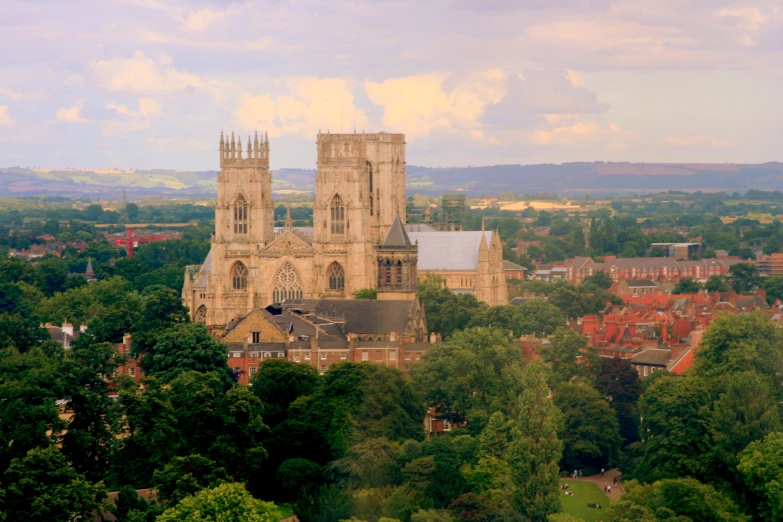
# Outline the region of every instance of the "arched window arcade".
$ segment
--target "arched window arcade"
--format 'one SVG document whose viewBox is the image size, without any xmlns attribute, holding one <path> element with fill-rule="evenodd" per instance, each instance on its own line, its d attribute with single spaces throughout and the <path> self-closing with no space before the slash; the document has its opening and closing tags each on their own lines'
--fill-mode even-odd
<svg viewBox="0 0 783 522">
<path fill-rule="evenodd" d="M 331 228 L 331 234 L 343 234 L 345 231 L 345 208 L 341 198 L 339 195 L 335 195 L 332 199 L 330 206 Z"/>
</svg>

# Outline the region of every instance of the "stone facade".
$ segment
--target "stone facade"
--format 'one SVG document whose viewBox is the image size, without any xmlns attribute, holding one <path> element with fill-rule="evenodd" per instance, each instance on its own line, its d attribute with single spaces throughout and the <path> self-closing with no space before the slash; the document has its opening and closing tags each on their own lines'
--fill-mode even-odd
<svg viewBox="0 0 783 522">
<path fill-rule="evenodd" d="M 221 136 L 219 149 L 220 165 L 214 234 L 211 240 L 211 250 L 203 265 L 187 267 L 182 297 L 194 321 L 213 326 L 225 326 L 233 320 L 274 303 L 289 303 L 309 299 L 351 299 L 354 292 L 364 288 L 379 289 L 379 300 L 411 300 L 416 294 L 416 279 L 423 275 L 417 253 L 422 247 L 407 237 L 386 242 L 396 220 L 404 231 L 406 211 L 404 135 L 380 132 L 376 134 L 318 134 L 317 141 L 316 199 L 314 207 L 312 231 L 294 228 L 289 216 L 282 230 L 274 230 L 269 138 L 249 137 L 244 149 L 240 138 Z M 479 299 L 493 305 L 507 303 L 502 261 L 502 246 L 496 234 L 480 232 L 449 232 L 444 234 L 483 234 L 472 241 L 462 241 L 451 255 L 471 260 L 461 271 L 472 281 L 471 289 Z M 387 261 L 392 264 L 390 273 L 385 265 Z"/>
</svg>

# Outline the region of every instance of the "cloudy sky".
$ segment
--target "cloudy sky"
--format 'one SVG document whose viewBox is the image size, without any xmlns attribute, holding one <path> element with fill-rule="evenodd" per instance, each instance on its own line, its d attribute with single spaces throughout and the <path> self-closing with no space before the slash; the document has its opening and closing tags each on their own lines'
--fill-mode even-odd
<svg viewBox="0 0 783 522">
<path fill-rule="evenodd" d="M 216 169 L 219 131 L 269 131 L 273 167 L 314 167 L 316 132 L 390 131 L 406 133 L 410 164 L 433 166 L 589 161 L 761 162 L 783 159 L 783 1 L 779 0 L 268 0 L 237 2 L 211 0 L 1 0 L 0 5 L 0 166 L 99 168 Z"/>
</svg>

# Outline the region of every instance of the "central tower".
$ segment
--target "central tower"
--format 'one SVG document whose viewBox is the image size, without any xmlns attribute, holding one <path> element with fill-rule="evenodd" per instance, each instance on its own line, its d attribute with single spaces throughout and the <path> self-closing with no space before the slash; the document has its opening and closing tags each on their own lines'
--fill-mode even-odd
<svg viewBox="0 0 783 522">
<path fill-rule="evenodd" d="M 405 135 L 380 132 L 376 134 L 344 134 L 318 133 L 317 143 L 316 201 L 314 205 L 314 220 L 313 243 L 317 250 L 317 273 L 323 272 L 332 261 L 329 253 L 342 256 L 346 267 L 346 293 L 363 288 L 374 288 L 376 284 L 376 266 L 375 245 L 382 242 L 398 214 L 404 223 L 406 207 L 405 182 Z"/>
</svg>

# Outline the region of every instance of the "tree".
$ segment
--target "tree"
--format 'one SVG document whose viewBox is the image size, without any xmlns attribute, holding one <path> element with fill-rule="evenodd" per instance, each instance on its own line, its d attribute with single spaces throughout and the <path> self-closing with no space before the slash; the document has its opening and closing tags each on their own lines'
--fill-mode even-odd
<svg viewBox="0 0 783 522">
<path fill-rule="evenodd" d="M 310 395 L 314 390 L 319 378 L 318 372 L 314 367 L 296 363 L 283 359 L 270 359 L 260 366 L 257 372 L 251 379 L 253 394 L 259 398 L 264 406 L 264 419 L 266 424 L 273 428 L 284 421 L 288 415 L 288 408 L 298 397 Z"/>
<path fill-rule="evenodd" d="M 187 312 L 182 303 L 181 296 L 171 289 L 163 287 L 152 287 L 144 299 L 140 315 L 134 326 L 134 339 L 133 348 L 136 355 L 143 353 L 155 345 L 162 331 L 177 323 L 189 323 Z"/>
<path fill-rule="evenodd" d="M 62 450 L 77 471 L 91 481 L 96 482 L 104 478 L 108 468 L 109 449 L 113 444 L 121 422 L 121 413 L 116 406 L 116 402 L 109 396 L 109 390 L 118 380 L 117 369 L 124 359 L 110 343 L 93 344 L 78 341 L 66 355 L 61 374 L 63 382 L 63 398 L 67 400 L 66 410 L 71 416 L 66 432 L 62 437 Z"/>
<path fill-rule="evenodd" d="M 639 413 L 642 419 L 640 427 L 641 438 L 638 463 L 629 475 L 644 482 L 686 476 L 702 477 L 708 473 L 707 455 L 711 447 L 711 407 L 715 398 L 715 389 L 708 381 L 695 376 L 684 377 L 663 375 L 652 381 L 639 402 Z"/>
<path fill-rule="evenodd" d="M 234 522 L 278 522 L 282 519 L 282 515 L 275 504 L 254 499 L 246 490 L 244 484 L 234 483 L 227 483 L 211 489 L 204 490 L 192 496 L 185 498 L 173 507 L 168 509 L 157 518 L 157 522 L 217 522 L 230 520 Z"/>
<path fill-rule="evenodd" d="M 613 282 L 611 276 L 604 271 L 600 270 L 592 275 L 584 279 L 583 283 L 588 283 L 593 284 L 599 287 L 604 289 L 608 289 L 612 286 Z"/>
<path fill-rule="evenodd" d="M 777 299 L 783 300 L 783 276 L 770 276 L 763 279 L 763 287 L 765 291 L 768 304 L 773 305 Z"/>
<path fill-rule="evenodd" d="M 429 349 L 422 364 L 414 366 L 411 370 L 416 387 L 423 392 L 427 404 L 439 405 L 440 411 L 456 422 L 467 417 L 469 429 L 476 434 L 482 430 L 491 412 L 499 411 L 509 413 L 513 410 L 515 400 L 520 391 L 519 377 L 523 361 L 521 352 L 504 331 L 495 329 L 469 329 L 453 334 L 447 345 L 436 345 Z"/>
<path fill-rule="evenodd" d="M 145 374 L 157 377 L 163 381 L 171 381 L 183 372 L 194 371 L 205 373 L 215 372 L 229 382 L 230 378 L 227 362 L 227 348 L 211 336 L 203 324 L 181 323 L 164 330 L 157 335 L 155 344 L 148 348 L 141 363 Z"/>
<path fill-rule="evenodd" d="M 175 504 L 187 497 L 193 495 L 204 489 L 213 488 L 230 481 L 225 469 L 217 466 L 215 462 L 198 454 L 182 457 L 176 457 L 170 461 L 162 468 L 154 471 L 152 484 L 158 492 L 159 499 Z"/>
<path fill-rule="evenodd" d="M 513 331 L 516 336 L 523 335 L 534 335 L 537 337 L 544 337 L 553 333 L 556 329 L 565 325 L 566 321 L 565 315 L 554 305 L 542 299 L 529 299 L 516 308 L 513 318 Z"/>
<path fill-rule="evenodd" d="M 760 520 L 783 520 L 783 456 L 783 432 L 769 433 L 763 440 L 758 440 L 751 443 L 740 453 L 738 469 L 742 476 L 745 484 L 755 497 L 749 504 L 758 506 L 756 510 Z"/>
<path fill-rule="evenodd" d="M 31 449 L 25 457 L 13 461 L 3 477 L 3 484 L 6 494 L 2 504 L 6 522 L 38 520 L 54 520 L 73 521 L 91 518 L 102 513 L 106 491 L 102 484 L 91 484 L 69 467 L 65 459 L 55 445 L 47 448 Z"/>
<path fill-rule="evenodd" d="M 730 276 L 729 280 L 733 290 L 738 293 L 748 293 L 753 291 L 758 287 L 759 279 L 758 269 L 755 265 L 744 263 L 736 263 L 729 267 Z"/>
<path fill-rule="evenodd" d="M 139 206 L 135 203 L 130 202 L 126 204 L 125 209 L 127 216 L 129 222 L 133 223 L 138 219 L 139 213 Z"/>
<path fill-rule="evenodd" d="M 744 371 L 754 371 L 773 379 L 783 373 L 783 355 L 779 348 L 783 341 L 783 333 L 760 310 L 746 315 L 721 314 L 713 322 L 703 337 L 702 346 L 695 356 L 694 368 L 697 373 L 709 377 Z"/>
<path fill-rule="evenodd" d="M 612 504 L 608 519 L 613 522 L 637 520 L 653 522 L 659 520 L 675 520 L 683 522 L 747 522 L 748 518 L 742 514 L 737 505 L 728 497 L 709 485 L 703 484 L 692 478 L 676 478 L 657 481 L 651 484 L 640 485 L 635 480 L 625 484 L 626 492 L 618 502 Z"/>
<path fill-rule="evenodd" d="M 606 358 L 601 361 L 601 371 L 596 381 L 596 387 L 601 394 L 615 411 L 620 427 L 620 434 L 626 444 L 638 440 L 638 415 L 636 411 L 636 405 L 642 391 L 642 385 L 638 374 L 633 368 L 629 360 L 618 358 Z"/>
<path fill-rule="evenodd" d="M 696 293 L 703 288 L 701 284 L 692 278 L 688 277 L 684 277 L 677 283 L 672 291 L 672 294 L 689 294 Z"/>
<path fill-rule="evenodd" d="M 359 289 L 359 290 L 355 291 L 353 295 L 355 299 L 372 300 L 377 299 L 377 293 L 376 289 L 370 288 Z"/>
<path fill-rule="evenodd" d="M 519 399 L 518 413 L 512 434 L 512 440 L 509 450 L 509 461 L 512 465 L 513 503 L 517 511 L 529 520 L 536 522 L 546 521 L 548 515 L 560 511 L 558 465 L 562 455 L 562 443 L 558 437 L 562 420 L 560 413 L 549 397 L 548 378 L 545 366 L 534 360 L 525 367 L 522 375 L 523 389 Z"/>
<path fill-rule="evenodd" d="M 729 292 L 731 288 L 723 276 L 717 275 L 712 275 L 710 277 L 705 285 L 705 289 L 709 292 Z"/>
<path fill-rule="evenodd" d="M 555 405 L 562 411 L 564 423 L 560 436 L 563 443 L 563 455 L 562 462 L 565 469 L 576 469 L 586 465 L 597 469 L 617 460 L 622 441 L 619 434 L 619 426 L 616 415 L 610 406 L 592 386 L 586 383 L 562 383 L 556 389 L 554 399 Z"/>
<path fill-rule="evenodd" d="M 400 455 L 399 445 L 382 438 L 375 438 L 359 442 L 348 449 L 345 456 L 329 464 L 328 469 L 342 481 L 353 488 L 374 488 L 397 482 L 400 474 L 400 470 L 397 461 Z"/>
<path fill-rule="evenodd" d="M 281 496 L 284 500 L 293 501 L 304 491 L 308 491 L 315 488 L 321 484 L 324 478 L 322 467 L 315 462 L 306 459 L 298 458 L 285 460 L 279 467 L 276 473 L 276 478 Z"/>
<path fill-rule="evenodd" d="M 58 434 L 65 424 L 60 418 L 56 402 L 60 397 L 60 363 L 58 358 L 49 356 L 39 347 L 21 354 L 15 347 L 0 349 L 0 473 L 7 469 L 13 459 L 23 459 L 31 449 L 51 446 L 55 442 Z"/>
<path fill-rule="evenodd" d="M 551 381 L 553 385 L 562 382 L 567 382 L 575 378 L 580 379 L 595 380 L 600 370 L 601 360 L 596 349 L 588 345 L 583 337 L 570 328 L 560 327 L 550 337 L 550 343 L 541 345 L 537 351 L 544 361 L 552 365 Z"/>
</svg>

